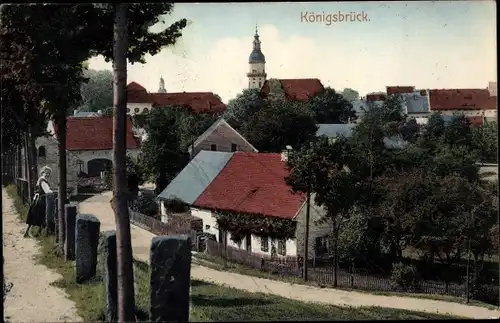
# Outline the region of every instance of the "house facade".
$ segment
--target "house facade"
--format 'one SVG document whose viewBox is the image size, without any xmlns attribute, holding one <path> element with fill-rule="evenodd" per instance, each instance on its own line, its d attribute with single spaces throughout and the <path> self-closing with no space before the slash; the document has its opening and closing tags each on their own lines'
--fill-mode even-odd
<svg viewBox="0 0 500 323">
<path fill-rule="evenodd" d="M 241 152 L 228 153 L 224 152 L 201 151 L 190 163 L 167 187 L 158 197 L 159 201 L 175 198 L 183 201 L 191 207 L 191 215 L 203 220 L 203 232 L 214 235 L 219 243 L 227 243 L 227 245 L 257 254 L 270 256 L 275 248 L 278 256 L 294 257 L 303 255 L 305 244 L 305 216 L 307 207 L 304 194 L 293 194 L 284 179 L 288 174 L 286 159 L 280 154 Z M 236 214 L 263 219 L 262 217 L 275 218 L 293 221 L 295 225 L 295 235 L 285 240 L 272 239 L 268 236 L 254 233 L 248 235 L 240 241 L 236 242 L 231 239 L 231 232 L 222 232 L 217 223 L 217 214 L 222 213 Z M 314 257 L 316 251 L 315 246 L 321 240 L 332 233 L 329 223 L 319 224 L 318 220 L 325 214 L 325 210 L 311 201 L 310 211 L 309 256 Z"/>
<path fill-rule="evenodd" d="M 226 106 L 217 95 L 211 92 L 191 92 L 167 93 L 160 79 L 160 88 L 162 92 L 150 93 L 142 86 L 136 82 L 132 82 L 127 85 L 127 114 L 131 116 L 141 114 L 148 114 L 154 108 L 162 108 L 168 106 L 177 106 L 189 108 L 196 113 L 211 113 L 215 114 L 222 113 L 226 110 Z"/>
<path fill-rule="evenodd" d="M 227 152 L 243 151 L 246 152 L 257 152 L 259 151 L 221 117 L 220 119 L 213 123 L 193 144 L 188 150 L 191 157 L 192 158 L 197 155 L 200 151 L 205 150 Z"/>
<path fill-rule="evenodd" d="M 92 176 L 100 176 L 100 173 L 112 164 L 113 134 L 113 117 L 67 117 L 66 145 L 67 154 L 67 182 L 68 188 L 76 194 L 78 173 L 82 172 Z M 39 170 L 46 165 L 52 168 L 51 185 L 59 185 L 59 162 L 58 137 L 54 127 L 54 123 L 50 120 L 48 130 L 49 135 L 43 137 L 37 138 L 35 145 L 37 152 L 37 166 Z M 132 132 L 132 124 L 130 118 L 127 121 L 127 153 L 133 158 L 137 158 L 139 150 L 138 142 Z"/>
</svg>

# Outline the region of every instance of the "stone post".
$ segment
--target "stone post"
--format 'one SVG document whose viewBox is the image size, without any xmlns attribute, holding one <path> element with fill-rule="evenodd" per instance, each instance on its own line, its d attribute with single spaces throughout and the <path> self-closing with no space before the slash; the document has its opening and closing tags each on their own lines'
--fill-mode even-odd
<svg viewBox="0 0 500 323">
<path fill-rule="evenodd" d="M 76 216 L 76 261 L 75 266 L 77 283 L 81 283 L 95 276 L 96 272 L 98 247 L 99 242 L 100 224 L 99 220 L 95 216 L 88 214 L 82 214 Z"/>
<path fill-rule="evenodd" d="M 103 233 L 103 251 L 104 273 L 104 280 L 106 299 L 106 322 L 117 322 L 117 264 L 116 241 L 116 235 L 115 231 L 107 231 Z"/>
<path fill-rule="evenodd" d="M 65 215 L 66 219 L 65 224 L 66 225 L 65 230 L 65 234 L 66 240 L 64 244 L 64 251 L 66 260 L 75 260 L 75 234 L 76 223 L 77 209 L 75 205 L 65 205 Z"/>
<path fill-rule="evenodd" d="M 56 199 L 54 194 L 52 193 L 48 193 L 50 194 L 43 195 L 40 197 L 45 198 L 46 206 L 45 214 L 46 216 L 45 220 L 47 233 L 54 233 L 55 227 L 55 219 Z"/>
<path fill-rule="evenodd" d="M 156 322 L 160 322 L 189 321 L 190 293 L 191 244 L 190 237 L 186 235 L 180 236 L 158 236 L 153 238 L 150 251 L 151 281 L 151 287 L 150 291 L 151 299 L 151 321 Z"/>
</svg>

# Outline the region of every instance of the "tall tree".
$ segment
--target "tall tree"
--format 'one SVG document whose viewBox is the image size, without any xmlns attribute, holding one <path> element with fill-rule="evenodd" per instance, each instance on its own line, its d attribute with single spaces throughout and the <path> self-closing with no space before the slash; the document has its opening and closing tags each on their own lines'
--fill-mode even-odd
<svg viewBox="0 0 500 323">
<path fill-rule="evenodd" d="M 253 114 L 248 120 L 240 129 L 241 134 L 261 152 L 281 152 L 287 145 L 291 145 L 294 149 L 298 149 L 305 143 L 314 139 L 317 131 L 317 127 L 315 122 L 311 113 L 302 103 L 289 101 L 285 99 L 278 99 L 274 100 L 267 100 L 257 113 Z"/>
<path fill-rule="evenodd" d="M 84 71 L 84 76 L 88 79 L 86 83 L 82 84 L 81 89 L 81 94 L 82 98 L 81 103 L 81 107 L 83 111 L 87 111 L 96 112 L 100 110 L 103 111 L 113 105 L 113 75 L 111 71 L 107 70 L 93 70 L 89 69 Z"/>
<path fill-rule="evenodd" d="M 345 88 L 341 93 L 345 100 L 352 102 L 359 99 L 359 93 L 356 91 L 350 88 Z"/>
<path fill-rule="evenodd" d="M 260 96 L 260 89 L 244 89 L 242 93 L 238 94 L 237 97 L 229 101 L 225 112 L 223 117 L 236 129 L 240 129 L 251 117 L 257 113 L 264 104 L 263 100 Z"/>
<path fill-rule="evenodd" d="M 189 159 L 186 150 L 181 148 L 180 127 L 181 116 L 185 113 L 182 108 L 170 107 L 153 109 L 147 117 L 145 125 L 145 130 L 147 134 L 147 138 L 142 145 L 142 151 L 141 164 L 147 176 L 152 177 L 157 176 L 161 184 L 159 189 L 163 189 L 178 173 L 187 163 Z"/>
<path fill-rule="evenodd" d="M 355 121 L 356 115 L 351 103 L 333 89 L 328 86 L 323 92 L 311 98 L 308 103 L 308 107 L 314 114 L 315 119 L 317 123 L 328 123 L 332 124 L 341 123 L 346 123 L 351 120 Z"/>
<path fill-rule="evenodd" d="M 125 159 L 126 161 L 126 98 L 127 64 L 128 32 L 127 4 L 120 3 L 115 5 L 114 36 L 113 63 L 114 89 L 113 147 L 114 181 L 113 195 L 116 226 L 117 242 L 118 303 L 118 322 L 126 322 L 135 321 L 135 315 L 134 284 L 128 283 L 134 280 L 133 273 L 133 260 L 131 240 L 130 223 L 128 211 L 128 196 Z"/>
</svg>

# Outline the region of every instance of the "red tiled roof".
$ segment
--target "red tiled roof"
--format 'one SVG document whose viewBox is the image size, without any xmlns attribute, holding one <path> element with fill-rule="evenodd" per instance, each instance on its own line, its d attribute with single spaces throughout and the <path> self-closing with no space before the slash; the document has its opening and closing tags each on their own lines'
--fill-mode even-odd
<svg viewBox="0 0 500 323">
<path fill-rule="evenodd" d="M 192 205 L 198 207 L 231 212 L 251 214 L 293 219 L 303 203 L 305 196 L 300 193 L 294 194 L 286 183 L 284 179 L 289 173 L 285 163 L 281 159 L 281 155 L 276 153 L 260 153 L 236 152 L 224 168 Z"/>
<path fill-rule="evenodd" d="M 380 93 L 370 93 L 372 94 L 367 94 L 366 99 L 366 100 L 371 102 L 378 101 L 385 101 L 386 99 L 386 94 Z"/>
<path fill-rule="evenodd" d="M 212 113 L 224 112 L 226 109 L 226 105 L 216 96 L 211 92 L 183 92 L 179 93 L 151 93 L 154 108 L 155 107 L 164 107 L 168 105 L 172 105 L 184 107 L 192 109 L 194 112 L 201 113 L 205 112 Z"/>
<path fill-rule="evenodd" d="M 437 111 L 450 110 L 484 110 L 495 109 L 497 108 L 496 97 L 490 96 L 488 89 L 434 89 L 429 91 L 429 95 L 431 110 Z"/>
<path fill-rule="evenodd" d="M 288 100 L 292 100 L 306 102 L 312 97 L 324 91 L 324 87 L 319 79 L 280 79 L 281 86 Z M 261 93 L 266 97 L 269 93 L 269 88 L 268 81 L 266 81 L 263 86 Z"/>
<path fill-rule="evenodd" d="M 67 119 L 66 144 L 66 148 L 69 150 L 108 150 L 113 149 L 113 117 L 97 117 L 93 118 L 79 117 L 71 117 Z M 138 148 L 138 140 L 133 136 L 132 127 L 132 121 L 129 116 L 127 119 L 127 125 L 126 137 L 127 149 L 134 149 Z M 55 125 L 55 131 L 57 128 Z"/>
<path fill-rule="evenodd" d="M 130 103 L 151 103 L 151 99 L 150 95 L 144 87 L 135 82 L 132 82 L 127 85 L 127 102 Z"/>
<path fill-rule="evenodd" d="M 151 103 L 155 107 L 164 107 L 168 105 L 173 105 L 188 108 L 197 113 L 217 113 L 226 111 L 226 106 L 213 92 L 193 92 L 171 93 L 148 93 L 147 90 L 136 82 L 131 82 L 127 87 L 127 103 Z"/>
<path fill-rule="evenodd" d="M 397 94 L 412 93 L 415 89 L 415 87 L 413 86 L 387 86 L 386 89 L 387 95 Z"/>
</svg>

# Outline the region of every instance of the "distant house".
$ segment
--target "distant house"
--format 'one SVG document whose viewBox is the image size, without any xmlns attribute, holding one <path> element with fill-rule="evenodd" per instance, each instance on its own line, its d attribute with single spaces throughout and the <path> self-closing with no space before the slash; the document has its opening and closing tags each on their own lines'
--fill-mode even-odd
<svg viewBox="0 0 500 323">
<path fill-rule="evenodd" d="M 307 102 L 311 98 L 323 92 L 324 91 L 324 87 L 319 79 L 271 79 L 265 81 L 261 89 L 261 96 L 264 98 L 272 96 L 279 96 L 284 95 L 285 98 L 292 101 L 296 101 Z"/>
<path fill-rule="evenodd" d="M 157 198 L 161 201 L 176 198 L 191 206 L 191 214 L 203 220 L 203 231 L 215 235 L 218 242 L 222 242 L 226 239 L 228 245 L 262 255 L 271 255 L 271 250 L 275 247 L 279 256 L 296 256 L 304 254 L 304 235 L 306 206 L 304 194 L 294 194 L 284 180 L 288 173 L 286 165 L 286 156 L 274 153 L 223 152 L 201 151 L 166 188 Z M 287 240 L 276 240 L 264 235 L 250 234 L 238 243 L 232 241 L 230 232 L 226 234 L 219 230 L 215 215 L 219 212 L 225 212 L 241 214 L 251 217 L 272 217 L 292 220 L 296 223 L 295 237 Z M 327 223 L 320 224 L 316 222 L 326 213 L 322 208 L 311 202 L 310 211 L 310 236 L 308 245 L 310 257 L 319 256 L 324 250 L 324 245 L 332 231 L 331 224 Z M 315 201 L 313 196 L 310 201 Z"/>
<path fill-rule="evenodd" d="M 101 171 L 104 171 L 112 162 L 113 136 L 113 117 L 67 117 L 66 143 L 67 155 L 67 185 L 76 191 L 77 174 L 81 172 L 86 173 L 91 176 L 99 176 Z M 52 168 L 52 173 L 51 184 L 57 186 L 59 181 L 58 140 L 58 136 L 54 122 L 50 121 L 48 127 L 49 136 L 37 138 L 35 146 L 37 150 L 37 163 L 38 169 L 46 165 Z M 132 123 L 130 119 L 127 119 L 127 154 L 136 159 L 139 151 L 138 142 L 132 132 Z"/>
<path fill-rule="evenodd" d="M 149 113 L 154 108 L 160 108 L 171 105 L 174 106 L 184 107 L 191 110 L 196 113 L 209 113 L 216 114 L 224 112 L 226 109 L 226 105 L 222 102 L 218 96 L 211 92 L 190 92 L 168 93 L 164 92 L 150 93 L 142 86 L 135 82 L 132 82 L 127 85 L 127 114 L 132 115 Z"/>
<path fill-rule="evenodd" d="M 497 97 L 492 95 L 491 89 L 433 89 L 429 91 L 431 111 L 440 113 L 443 115 L 447 115 L 462 114 L 469 118 L 472 124 L 479 125 L 483 125 L 485 118 L 492 119 L 496 119 L 497 115 Z"/>
<path fill-rule="evenodd" d="M 318 129 L 316 133 L 317 136 L 325 136 L 333 140 L 341 136 L 348 138 L 352 136 L 355 128 L 357 124 L 318 124 Z M 391 149 L 401 149 L 405 147 L 408 143 L 398 136 L 394 136 L 392 137 L 383 139 L 386 148 Z"/>
<path fill-rule="evenodd" d="M 192 158 L 202 150 L 218 151 L 225 152 L 245 151 L 248 152 L 257 152 L 259 151 L 238 132 L 232 127 L 222 118 L 220 118 L 215 122 L 201 135 L 197 139 L 188 150 L 188 151 Z"/>
</svg>

